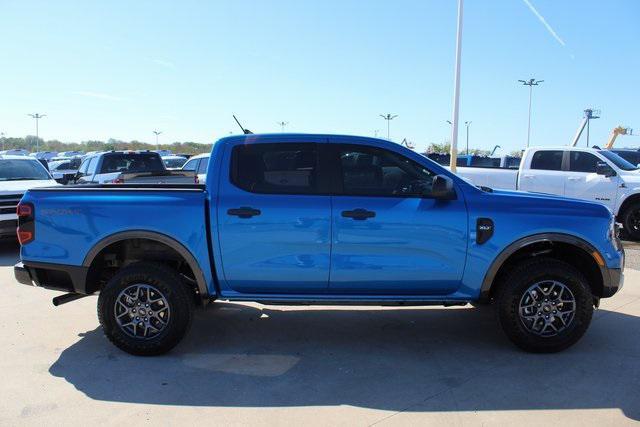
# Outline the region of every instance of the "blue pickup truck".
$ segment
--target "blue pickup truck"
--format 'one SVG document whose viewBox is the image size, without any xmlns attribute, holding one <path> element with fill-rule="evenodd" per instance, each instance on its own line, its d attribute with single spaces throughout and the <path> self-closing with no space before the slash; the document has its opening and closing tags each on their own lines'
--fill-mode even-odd
<svg viewBox="0 0 640 427">
<path fill-rule="evenodd" d="M 136 355 L 157 355 L 172 349 L 188 331 L 195 308 L 216 301 L 254 301 L 266 304 L 434 305 L 495 305 L 499 322 L 509 339 L 524 350 L 535 352 L 556 352 L 571 346 L 585 333 L 600 299 L 613 296 L 623 284 L 624 254 L 611 211 L 599 204 L 545 195 L 475 187 L 424 156 L 393 143 L 372 138 L 332 135 L 237 135 L 219 140 L 213 148 L 204 185 L 149 184 L 143 185 L 88 185 L 28 190 L 18 207 L 21 260 L 13 269 L 19 283 L 68 292 L 53 299 L 57 305 L 91 294 L 98 294 L 98 318 L 107 337 L 119 348 Z"/>
</svg>

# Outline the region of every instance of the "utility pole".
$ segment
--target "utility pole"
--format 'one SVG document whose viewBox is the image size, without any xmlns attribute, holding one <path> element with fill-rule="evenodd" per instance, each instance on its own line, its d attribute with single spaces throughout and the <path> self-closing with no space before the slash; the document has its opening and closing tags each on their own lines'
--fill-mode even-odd
<svg viewBox="0 0 640 427">
<path fill-rule="evenodd" d="M 281 121 L 276 123 L 281 126 L 281 132 L 284 133 L 284 130 L 285 126 L 289 124 L 289 122 Z"/>
<path fill-rule="evenodd" d="M 35 119 L 36 127 L 36 152 L 40 151 L 39 150 L 39 119 L 40 119 L 46 116 L 46 114 L 43 114 L 36 113 L 32 114 L 27 115 Z"/>
<path fill-rule="evenodd" d="M 470 121 L 465 121 L 466 131 L 466 155 L 469 155 L 469 126 L 470 126 L 472 122 Z"/>
<path fill-rule="evenodd" d="M 459 110 L 460 84 L 461 58 L 462 37 L 463 25 L 463 0 L 458 0 L 457 27 L 455 64 L 454 73 L 454 93 L 452 119 L 450 158 L 450 171 L 456 173 L 457 155 L 458 122 Z"/>
<path fill-rule="evenodd" d="M 155 135 L 156 149 L 159 150 L 159 145 L 158 138 L 161 133 L 162 135 L 162 131 L 154 130 L 153 132 Z"/>
<path fill-rule="evenodd" d="M 390 121 L 399 116 L 397 115 L 393 115 L 389 113 L 385 115 L 381 114 L 380 113 L 380 117 L 381 117 L 387 121 L 387 139 L 390 140 Z"/>
<path fill-rule="evenodd" d="M 533 86 L 537 86 L 545 80 L 537 80 L 533 78 L 526 80 L 519 80 L 517 81 L 530 88 L 529 93 L 529 98 L 528 121 L 527 144 L 526 146 L 528 149 L 530 142 L 531 118 L 532 112 L 532 92 Z"/>
<path fill-rule="evenodd" d="M 6 150 L 5 149 L 5 134 L 4 132 L 0 132 L 0 138 L 2 141 L 2 151 Z"/>
</svg>

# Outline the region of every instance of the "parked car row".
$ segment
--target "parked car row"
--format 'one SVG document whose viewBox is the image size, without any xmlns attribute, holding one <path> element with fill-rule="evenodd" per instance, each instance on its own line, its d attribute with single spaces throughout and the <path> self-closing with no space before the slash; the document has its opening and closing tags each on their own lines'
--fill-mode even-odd
<svg viewBox="0 0 640 427">
<path fill-rule="evenodd" d="M 456 167 L 456 173 L 476 185 L 499 189 L 518 190 L 562 196 L 596 202 L 607 206 L 616 216 L 617 221 L 623 224 L 625 234 L 634 240 L 640 240 L 640 173 L 636 164 L 630 163 L 611 150 L 563 146 L 556 148 L 547 147 L 541 148 L 530 148 L 525 151 L 518 170 L 503 169 Z"/>
</svg>

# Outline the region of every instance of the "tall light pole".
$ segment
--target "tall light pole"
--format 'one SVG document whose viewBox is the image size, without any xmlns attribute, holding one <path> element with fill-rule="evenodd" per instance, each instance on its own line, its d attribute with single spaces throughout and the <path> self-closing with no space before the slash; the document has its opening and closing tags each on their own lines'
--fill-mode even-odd
<svg viewBox="0 0 640 427">
<path fill-rule="evenodd" d="M 390 121 L 399 116 L 397 115 L 393 115 L 389 113 L 385 115 L 381 114 L 380 113 L 380 117 L 381 117 L 387 121 L 387 139 L 390 140 Z"/>
<path fill-rule="evenodd" d="M 39 119 L 40 119 L 46 116 L 46 114 L 43 114 L 36 113 L 32 114 L 27 115 L 35 119 L 36 127 L 36 152 L 39 151 Z"/>
<path fill-rule="evenodd" d="M 529 98 L 528 121 L 527 143 L 526 147 L 529 147 L 530 141 L 531 120 L 532 108 L 532 92 L 533 86 L 537 86 L 545 80 L 537 80 L 533 78 L 527 80 L 517 80 L 524 85 L 530 87 L 529 94 Z"/>
<path fill-rule="evenodd" d="M 587 147 L 589 147 L 590 127 L 590 120 L 600 118 L 600 114 L 599 110 L 594 110 L 590 108 L 584 110 L 586 120 L 588 121 L 586 122 L 587 134 L 586 139 L 587 143 Z"/>
<path fill-rule="evenodd" d="M 470 126 L 472 122 L 470 121 L 465 121 L 466 131 L 466 155 L 469 155 L 469 126 Z"/>
<path fill-rule="evenodd" d="M 159 150 L 159 146 L 158 139 L 159 135 L 162 134 L 162 131 L 154 130 L 153 133 L 155 134 L 155 138 L 156 146 L 157 150 Z"/>
<path fill-rule="evenodd" d="M 461 55 L 462 40 L 463 20 L 463 0 L 458 0 L 457 29 L 455 66 L 454 77 L 454 93 L 452 119 L 452 127 L 450 155 L 450 170 L 454 173 L 456 172 L 457 154 L 457 148 L 458 126 L 460 87 Z"/>
<path fill-rule="evenodd" d="M 281 121 L 276 123 L 281 126 L 281 132 L 284 133 L 284 130 L 285 126 L 289 124 L 289 122 Z"/>
</svg>

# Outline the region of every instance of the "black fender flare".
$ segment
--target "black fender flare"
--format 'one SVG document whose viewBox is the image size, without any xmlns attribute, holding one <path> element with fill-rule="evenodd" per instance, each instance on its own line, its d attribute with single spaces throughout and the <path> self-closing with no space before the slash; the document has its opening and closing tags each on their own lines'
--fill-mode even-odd
<svg viewBox="0 0 640 427">
<path fill-rule="evenodd" d="M 130 231 L 118 232 L 102 239 L 91 248 L 85 257 L 82 265 L 89 269 L 95 258 L 103 249 L 112 244 L 122 241 L 134 239 L 143 239 L 155 241 L 166 245 L 173 249 L 184 258 L 194 274 L 201 299 L 209 296 L 206 280 L 197 260 L 186 247 L 176 240 L 166 235 L 157 232 L 141 230 Z"/>
<path fill-rule="evenodd" d="M 543 242 L 547 242 L 551 243 L 556 242 L 571 244 L 577 248 L 581 249 L 595 259 L 593 252 L 597 253 L 600 259 L 604 259 L 598 250 L 592 245 L 586 241 L 578 237 L 566 234 L 558 233 L 542 233 L 522 238 L 510 244 L 495 258 L 487 272 L 482 283 L 480 294 L 480 300 L 489 301 L 490 295 L 491 287 L 498 272 L 503 265 L 514 253 L 523 248 L 532 244 Z M 596 260 L 596 265 L 598 265 L 603 281 L 603 286 L 607 287 L 607 283 L 610 279 L 610 276 L 605 266 L 601 266 Z"/>
</svg>

